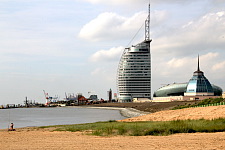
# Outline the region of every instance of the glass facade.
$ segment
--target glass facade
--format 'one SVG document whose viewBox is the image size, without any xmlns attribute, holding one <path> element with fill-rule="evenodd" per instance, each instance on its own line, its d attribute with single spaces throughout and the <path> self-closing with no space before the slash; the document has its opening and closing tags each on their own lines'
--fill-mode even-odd
<svg viewBox="0 0 225 150">
<path fill-rule="evenodd" d="M 151 63 L 150 46 L 150 42 L 152 41 L 145 41 L 136 45 L 125 49 L 119 63 L 117 77 L 117 85 L 119 96 L 119 100 L 122 102 L 131 102 L 133 98 L 151 98 Z"/>
<path fill-rule="evenodd" d="M 189 84 L 188 84 L 186 93 L 213 93 L 213 90 L 211 85 L 207 78 L 203 75 L 200 76 L 196 75 L 198 76 L 194 76 L 190 79 Z"/>
<path fill-rule="evenodd" d="M 213 97 L 214 93 L 212 86 L 206 77 L 205 77 L 203 72 L 201 70 L 200 72 L 199 65 L 199 58 L 198 61 L 198 70 L 194 72 L 193 76 L 189 81 L 188 86 L 187 84 L 187 89 L 184 95 L 187 96 L 206 95 L 212 95 Z"/>
<path fill-rule="evenodd" d="M 176 96 L 184 96 L 184 92 L 185 92 L 187 87 L 187 83 L 176 83 L 172 84 L 169 84 L 163 87 L 162 87 L 156 91 L 154 92 L 153 97 L 161 97 Z"/>
</svg>

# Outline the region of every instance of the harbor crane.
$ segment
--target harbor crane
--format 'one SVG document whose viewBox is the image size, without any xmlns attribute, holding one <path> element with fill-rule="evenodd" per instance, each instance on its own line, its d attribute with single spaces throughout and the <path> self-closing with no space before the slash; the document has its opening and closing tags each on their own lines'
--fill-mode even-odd
<svg viewBox="0 0 225 150">
<path fill-rule="evenodd" d="M 51 103 L 52 97 L 49 97 L 48 93 L 45 92 L 45 90 L 43 90 L 45 96 L 46 102 L 45 106 L 46 105 L 49 105 Z"/>
</svg>

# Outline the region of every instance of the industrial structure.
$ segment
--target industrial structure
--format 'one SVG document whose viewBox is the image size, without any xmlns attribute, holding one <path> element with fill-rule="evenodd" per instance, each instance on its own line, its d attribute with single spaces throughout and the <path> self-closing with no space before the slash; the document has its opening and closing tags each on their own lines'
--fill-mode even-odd
<svg viewBox="0 0 225 150">
<path fill-rule="evenodd" d="M 108 101 L 111 102 L 112 102 L 112 92 L 111 88 L 108 92 Z"/>
<path fill-rule="evenodd" d="M 150 3 L 149 5 L 149 11 L 147 19 L 145 21 L 145 40 L 137 45 L 126 48 L 125 49 L 121 57 L 118 68 L 117 76 L 117 80 L 118 98 L 119 102 L 132 102 L 134 98 L 144 98 L 151 99 L 151 59 L 150 48 L 150 44 L 152 40 L 150 38 Z"/>
</svg>

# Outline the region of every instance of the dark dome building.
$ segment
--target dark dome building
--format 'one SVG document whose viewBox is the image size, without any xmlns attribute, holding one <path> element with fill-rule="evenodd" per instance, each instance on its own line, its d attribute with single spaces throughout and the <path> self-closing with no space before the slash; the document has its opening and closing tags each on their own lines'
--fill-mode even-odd
<svg viewBox="0 0 225 150">
<path fill-rule="evenodd" d="M 189 81 L 188 83 L 179 83 L 169 84 L 160 88 L 156 91 L 154 92 L 153 96 L 153 100 L 165 100 L 169 101 L 176 100 L 193 100 L 211 98 L 217 97 L 222 95 L 223 92 L 221 88 L 218 86 L 211 84 L 206 77 L 205 77 L 203 72 L 201 70 L 200 72 L 199 61 L 199 56 L 198 58 L 198 66 L 197 71 L 195 71 L 192 77 Z"/>
</svg>

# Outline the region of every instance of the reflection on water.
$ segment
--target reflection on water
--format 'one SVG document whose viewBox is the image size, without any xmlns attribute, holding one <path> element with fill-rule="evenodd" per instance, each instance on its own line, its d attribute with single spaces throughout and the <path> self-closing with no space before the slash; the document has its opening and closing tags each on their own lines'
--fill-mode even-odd
<svg viewBox="0 0 225 150">
<path fill-rule="evenodd" d="M 60 125 L 67 124 L 73 124 L 88 123 L 101 121 L 116 120 L 124 119 L 125 117 L 121 116 L 119 110 L 97 109 L 88 108 L 68 107 L 57 107 L 55 108 L 27 108 L 5 109 L 0 109 L 0 129 L 6 129 L 11 122 L 13 122 L 15 128 L 34 126 Z"/>
</svg>

